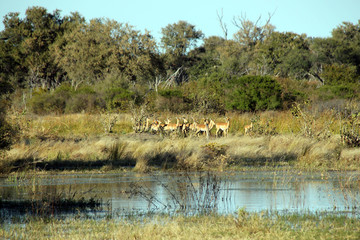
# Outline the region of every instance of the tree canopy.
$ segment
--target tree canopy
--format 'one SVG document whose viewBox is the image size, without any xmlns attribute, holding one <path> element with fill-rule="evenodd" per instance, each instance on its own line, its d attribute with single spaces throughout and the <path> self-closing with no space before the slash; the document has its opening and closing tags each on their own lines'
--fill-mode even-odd
<svg viewBox="0 0 360 240">
<path fill-rule="evenodd" d="M 233 19 L 233 23 L 237 30 L 232 39 L 219 36 L 206 36 L 194 25 L 185 21 L 171 23 L 161 29 L 162 36 L 158 44 L 149 31 L 139 31 L 129 24 L 107 19 L 93 19 L 87 20 L 76 11 L 68 16 L 61 16 L 61 10 L 56 10 L 51 13 L 41 7 L 29 7 L 22 18 L 19 13 L 9 13 L 3 18 L 4 30 L 0 32 L 0 78 L 12 85 L 15 90 L 30 91 L 31 104 L 45 105 L 51 97 L 58 96 L 63 104 L 58 106 L 62 112 L 101 108 L 122 109 L 130 100 L 139 104 L 146 103 L 153 108 L 157 107 L 156 98 L 161 97 L 163 101 L 171 99 L 162 93 L 181 93 L 171 97 L 172 101 L 179 101 L 185 109 L 198 108 L 222 112 L 226 109 L 249 111 L 280 108 L 283 101 L 306 95 L 300 93 L 296 83 L 315 82 L 319 88 L 327 88 L 336 97 L 358 97 L 360 74 L 360 22 L 354 24 L 346 21 L 334 29 L 330 38 L 315 38 L 291 32 L 279 32 L 271 23 L 271 15 L 263 24 L 260 17 L 255 21 L 251 21 L 244 14 Z M 71 102 L 62 96 L 63 91 L 57 89 L 68 89 L 69 85 L 71 94 L 77 94 Z M 252 98 L 251 104 L 244 105 L 245 95 Z M 341 89 L 355 89 L 349 94 L 341 94 Z M 267 96 L 267 100 L 256 99 L 257 95 Z M 227 30 L 226 25 L 219 16 L 223 30 Z M 263 89 L 274 91 L 271 96 L 266 94 Z M 234 86 L 233 79 L 241 79 Z M 179 77 L 188 81 L 178 81 Z M 284 85 L 292 82 L 292 86 Z M 88 100 L 84 100 L 86 93 Z M 273 81 L 281 83 L 277 85 Z"/>
</svg>

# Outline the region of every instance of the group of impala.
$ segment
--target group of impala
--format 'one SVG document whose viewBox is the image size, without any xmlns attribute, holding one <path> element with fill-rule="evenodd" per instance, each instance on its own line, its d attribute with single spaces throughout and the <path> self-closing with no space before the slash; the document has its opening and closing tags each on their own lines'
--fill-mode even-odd
<svg viewBox="0 0 360 240">
<path fill-rule="evenodd" d="M 159 121 L 161 120 L 156 119 L 152 121 L 148 118 L 146 118 L 141 132 L 162 133 L 176 133 L 180 134 L 184 136 L 188 136 L 192 133 L 198 136 L 201 134 L 210 134 L 210 132 L 215 126 L 216 130 L 216 137 L 219 137 L 222 133 L 224 136 L 228 136 L 230 125 L 230 120 L 227 116 L 225 119 L 225 122 L 214 122 L 213 120 L 205 119 L 203 123 L 198 123 L 193 117 L 193 121 L 190 123 L 184 116 L 181 121 L 177 116 L 176 123 L 171 123 L 171 119 L 167 118 L 164 122 Z"/>
</svg>

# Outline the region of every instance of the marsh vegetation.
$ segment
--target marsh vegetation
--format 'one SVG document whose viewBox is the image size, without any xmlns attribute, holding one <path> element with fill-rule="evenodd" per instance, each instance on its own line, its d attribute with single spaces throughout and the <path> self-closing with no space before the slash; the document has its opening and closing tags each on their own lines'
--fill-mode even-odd
<svg viewBox="0 0 360 240">
<path fill-rule="evenodd" d="M 131 239 L 135 238 L 150 239 L 161 237 L 167 239 L 202 238 L 213 239 L 226 238 L 246 239 L 250 238 L 263 239 L 307 239 L 316 237 L 357 239 L 360 227 L 358 217 L 359 175 L 347 172 L 339 173 L 306 174 L 299 171 L 279 171 L 227 172 L 189 173 L 165 173 L 139 174 L 134 172 L 115 174 L 81 174 L 48 176 L 44 175 L 37 178 L 37 185 L 26 185 L 36 177 L 27 178 L 25 174 L 11 177 L 6 180 L 8 184 L 16 183 L 15 189 L 20 193 L 24 191 L 30 196 L 34 187 L 38 189 L 38 193 L 44 197 L 49 192 L 54 192 L 55 186 L 68 197 L 76 192 L 85 197 L 98 194 L 107 203 L 93 212 L 83 211 L 79 206 L 73 215 L 55 214 L 48 213 L 44 205 L 37 214 L 29 212 L 25 215 L 1 216 L 0 235 L 9 238 L 45 239 L 50 236 L 54 238 L 70 238 L 74 239 L 88 237 L 94 239 L 112 238 Z M 2 197 L 4 192 L 4 184 L 2 183 Z M 69 184 L 73 189 L 68 189 Z"/>
</svg>

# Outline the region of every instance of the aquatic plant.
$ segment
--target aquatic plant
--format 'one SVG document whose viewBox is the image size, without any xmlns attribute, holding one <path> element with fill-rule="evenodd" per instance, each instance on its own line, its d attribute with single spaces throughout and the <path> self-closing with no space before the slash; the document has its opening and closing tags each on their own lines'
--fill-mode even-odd
<svg viewBox="0 0 360 240">
<path fill-rule="evenodd" d="M 48 216 L 66 212 L 81 212 L 89 210 L 95 211 L 94 210 L 101 206 L 101 200 L 94 198 L 86 199 L 81 195 L 83 194 L 72 190 L 70 185 L 68 189 L 59 190 L 55 189 L 51 191 L 48 191 L 45 186 L 40 185 L 41 176 L 19 174 L 15 173 L 7 178 L 7 182 L 14 184 L 17 192 L 23 194 L 28 197 L 21 199 L 14 199 L 3 197 L 0 198 L 0 215 L 4 218 L 12 216 L 12 212 L 19 214 L 27 214 L 35 216 L 48 217 Z"/>
<path fill-rule="evenodd" d="M 219 201 L 226 201 L 227 199 L 220 199 L 220 189 L 228 184 L 226 176 L 213 172 L 207 171 L 209 172 L 199 172 L 195 174 L 192 174 L 188 172 L 179 173 L 175 179 L 172 175 L 168 175 L 166 180 L 162 180 L 155 175 L 153 175 L 157 182 L 164 190 L 169 197 L 166 203 L 162 200 L 144 184 L 140 181 L 131 184 L 130 189 L 128 193 L 130 197 L 140 197 L 147 201 L 150 209 L 157 209 L 171 213 L 175 212 L 184 214 L 186 215 L 215 213 L 217 209 Z"/>
</svg>

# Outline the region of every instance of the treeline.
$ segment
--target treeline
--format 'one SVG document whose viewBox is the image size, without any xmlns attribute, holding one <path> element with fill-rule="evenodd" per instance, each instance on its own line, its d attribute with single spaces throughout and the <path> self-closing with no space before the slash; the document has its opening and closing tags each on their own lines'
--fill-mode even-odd
<svg viewBox="0 0 360 240">
<path fill-rule="evenodd" d="M 125 111 L 138 106 L 145 106 L 152 111 L 170 111 L 176 113 L 190 111 L 194 111 L 223 113 L 227 111 L 249 111 L 287 109 L 293 102 L 306 100 L 321 101 L 333 99 L 358 99 L 360 95 L 360 22 L 356 24 L 344 22 L 332 31 L 332 36 L 328 38 L 314 38 L 289 32 L 278 32 L 274 26 L 270 24 L 271 17 L 262 25 L 259 21 L 253 22 L 242 16 L 234 18 L 233 24 L 238 28 L 232 39 L 227 39 L 226 25 L 221 22 L 224 32 L 224 37 L 218 36 L 207 37 L 193 25 L 183 21 L 167 25 L 162 30 L 161 42 L 157 43 L 150 32 L 136 30 L 133 26 L 107 19 L 94 19 L 87 21 L 77 12 L 62 17 L 59 10 L 50 13 L 43 7 L 31 7 L 25 12 L 25 17 L 21 18 L 19 13 L 10 13 L 3 18 L 4 29 L 0 34 L 0 79 L 4 86 L 13 89 L 13 107 L 39 114 L 108 111 Z"/>
</svg>

